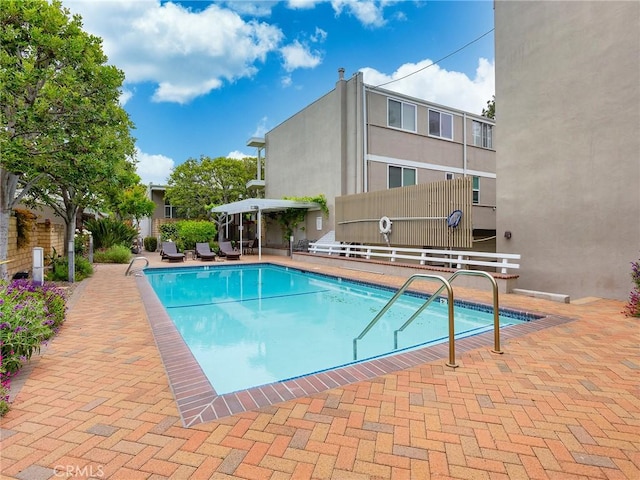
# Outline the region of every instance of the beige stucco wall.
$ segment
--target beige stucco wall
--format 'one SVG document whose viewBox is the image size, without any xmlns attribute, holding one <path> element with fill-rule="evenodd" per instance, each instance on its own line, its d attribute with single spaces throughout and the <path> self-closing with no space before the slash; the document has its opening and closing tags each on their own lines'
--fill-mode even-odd
<svg viewBox="0 0 640 480">
<path fill-rule="evenodd" d="M 322 194 L 326 195 L 330 216 L 323 219 L 321 231 L 315 230 L 315 216 L 312 224 L 305 227 L 309 238 L 317 239 L 335 227 L 334 215 L 335 197 L 387 189 L 387 164 L 417 168 L 417 179 L 420 184 L 444 180 L 446 171 L 452 166 L 456 177 L 462 176 L 465 163 L 463 139 L 465 116 L 467 124 L 467 169 L 472 168 L 484 174 L 481 179 L 481 203 L 495 206 L 495 162 L 495 151 L 472 146 L 472 121 L 481 117 L 381 90 L 367 89 L 362 82 L 362 74 L 358 73 L 347 80 L 343 78 L 338 80 L 334 89 L 266 134 L 265 193 L 266 198 L 304 197 Z M 387 99 L 391 97 L 417 105 L 417 133 L 387 127 Z M 428 133 L 428 107 L 452 114 L 454 125 L 454 139 L 451 141 L 430 137 Z M 475 213 L 479 209 L 473 208 L 474 228 L 495 229 L 495 211 Z M 365 119 L 368 127 L 364 132 Z"/>
<path fill-rule="evenodd" d="M 165 219 L 165 210 L 164 191 L 156 190 L 151 190 L 151 199 L 155 204 L 155 208 L 151 218 L 155 219 Z"/>
<path fill-rule="evenodd" d="M 498 251 L 522 253 L 519 287 L 527 289 L 569 294 L 573 298 L 592 296 L 626 299 L 631 288 L 630 263 L 640 256 L 640 2 L 514 2 L 496 1 L 495 5 L 496 47 L 496 113 L 500 126 L 497 154 Z M 506 230 L 513 232 L 510 241 L 503 237 Z"/>
<path fill-rule="evenodd" d="M 265 167 L 265 197 L 270 198 L 297 197 L 311 197 L 322 194 L 326 197 L 330 215 L 323 219 L 322 231 L 314 231 L 312 238 L 319 238 L 325 233 L 333 229 L 334 222 L 333 215 L 335 197 L 355 192 L 362 183 L 361 172 L 358 168 L 357 152 L 361 150 L 360 128 L 361 115 L 357 110 L 359 104 L 360 88 L 354 78 L 352 81 L 340 80 L 336 83 L 336 88 L 267 133 L 265 137 L 267 157 Z"/>
<path fill-rule="evenodd" d="M 387 99 L 391 97 L 411 103 L 411 99 L 395 97 L 387 92 L 368 92 L 368 155 L 384 159 L 384 161 L 370 161 L 368 167 L 369 191 L 376 191 L 388 188 L 388 164 L 416 168 L 417 183 L 422 184 L 444 180 L 447 172 L 453 173 L 455 178 L 462 176 L 464 171 L 480 176 L 480 206 L 474 206 L 471 213 L 473 220 L 473 229 L 495 230 L 496 220 L 495 208 L 496 202 L 496 157 L 495 150 L 473 146 L 473 120 L 488 122 L 487 119 L 457 110 L 441 106 L 426 104 L 422 101 L 415 100 L 417 120 L 416 133 L 387 127 Z M 428 112 L 430 108 L 442 112 L 451 113 L 453 120 L 453 141 L 428 136 Z M 465 119 L 466 121 L 466 163 L 465 160 Z M 494 125 L 493 130 L 495 137 L 496 129 Z"/>
</svg>

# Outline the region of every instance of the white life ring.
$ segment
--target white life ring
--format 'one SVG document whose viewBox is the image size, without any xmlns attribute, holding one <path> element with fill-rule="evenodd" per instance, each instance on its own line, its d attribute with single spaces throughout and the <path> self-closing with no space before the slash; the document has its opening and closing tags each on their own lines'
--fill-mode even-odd
<svg viewBox="0 0 640 480">
<path fill-rule="evenodd" d="M 381 234 L 387 234 L 391 232 L 391 228 L 392 224 L 391 220 L 386 216 L 384 216 L 380 218 L 379 223 L 379 229 Z"/>
</svg>

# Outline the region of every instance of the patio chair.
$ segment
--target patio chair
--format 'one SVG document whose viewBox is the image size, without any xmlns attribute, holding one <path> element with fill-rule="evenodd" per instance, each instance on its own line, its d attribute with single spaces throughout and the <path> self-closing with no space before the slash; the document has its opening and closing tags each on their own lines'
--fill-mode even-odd
<svg viewBox="0 0 640 480">
<path fill-rule="evenodd" d="M 254 249 L 257 249 L 259 246 L 259 240 L 257 237 L 253 239 L 253 240 L 247 247 L 247 253 L 250 254 L 254 254 Z"/>
<path fill-rule="evenodd" d="M 175 242 L 162 242 L 162 249 L 160 253 L 162 260 L 166 259 L 170 261 L 185 261 L 185 257 L 184 253 L 178 252 Z"/>
<path fill-rule="evenodd" d="M 219 244 L 220 256 L 223 256 L 229 260 L 240 260 L 240 253 L 232 248 L 231 242 L 226 241 L 224 242 L 220 242 Z"/>
<path fill-rule="evenodd" d="M 302 239 L 297 241 L 292 250 L 297 252 L 301 251 L 304 252 L 308 251 L 309 246 L 309 242 L 310 243 L 308 239 Z"/>
<path fill-rule="evenodd" d="M 201 243 L 196 243 L 196 247 L 195 251 L 196 257 L 201 259 L 203 261 L 214 261 L 216 257 L 215 252 L 211 251 L 209 244 L 205 242 Z"/>
</svg>

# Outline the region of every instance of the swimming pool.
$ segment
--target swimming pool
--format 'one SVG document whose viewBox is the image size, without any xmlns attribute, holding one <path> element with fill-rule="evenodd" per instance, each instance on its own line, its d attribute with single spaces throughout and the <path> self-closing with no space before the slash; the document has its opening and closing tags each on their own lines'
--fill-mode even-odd
<svg viewBox="0 0 640 480">
<path fill-rule="evenodd" d="M 147 269 L 145 275 L 189 349 L 218 395 L 328 370 L 353 363 L 353 340 L 393 295 L 393 290 L 372 285 L 270 264 L 233 265 Z M 359 360 L 381 357 L 393 352 L 393 333 L 424 301 L 424 296 L 413 293 L 402 297 L 358 344 Z M 413 349 L 448 340 L 447 306 L 445 302 L 431 304 L 399 337 L 399 350 Z M 455 312 L 456 336 L 474 335 L 493 329 L 493 315 L 490 307 L 456 301 Z M 501 311 L 500 326 L 512 325 L 532 319 L 521 312 Z"/>
</svg>

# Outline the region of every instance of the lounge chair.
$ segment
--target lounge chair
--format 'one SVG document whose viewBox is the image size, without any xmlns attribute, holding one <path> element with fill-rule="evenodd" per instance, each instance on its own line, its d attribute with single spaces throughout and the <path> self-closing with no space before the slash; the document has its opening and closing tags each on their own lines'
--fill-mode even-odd
<svg viewBox="0 0 640 480">
<path fill-rule="evenodd" d="M 229 260 L 240 260 L 240 254 L 238 251 L 234 250 L 230 242 L 220 242 L 219 245 L 220 255 L 223 256 Z"/>
<path fill-rule="evenodd" d="M 166 259 L 170 261 L 185 261 L 185 257 L 184 253 L 178 253 L 176 245 L 174 242 L 162 242 L 161 258 L 164 260 Z"/>
<path fill-rule="evenodd" d="M 216 256 L 215 252 L 211 251 L 209 244 L 205 242 L 206 243 L 196 243 L 196 247 L 195 251 L 196 257 L 201 259 L 203 261 L 215 261 Z"/>
</svg>

